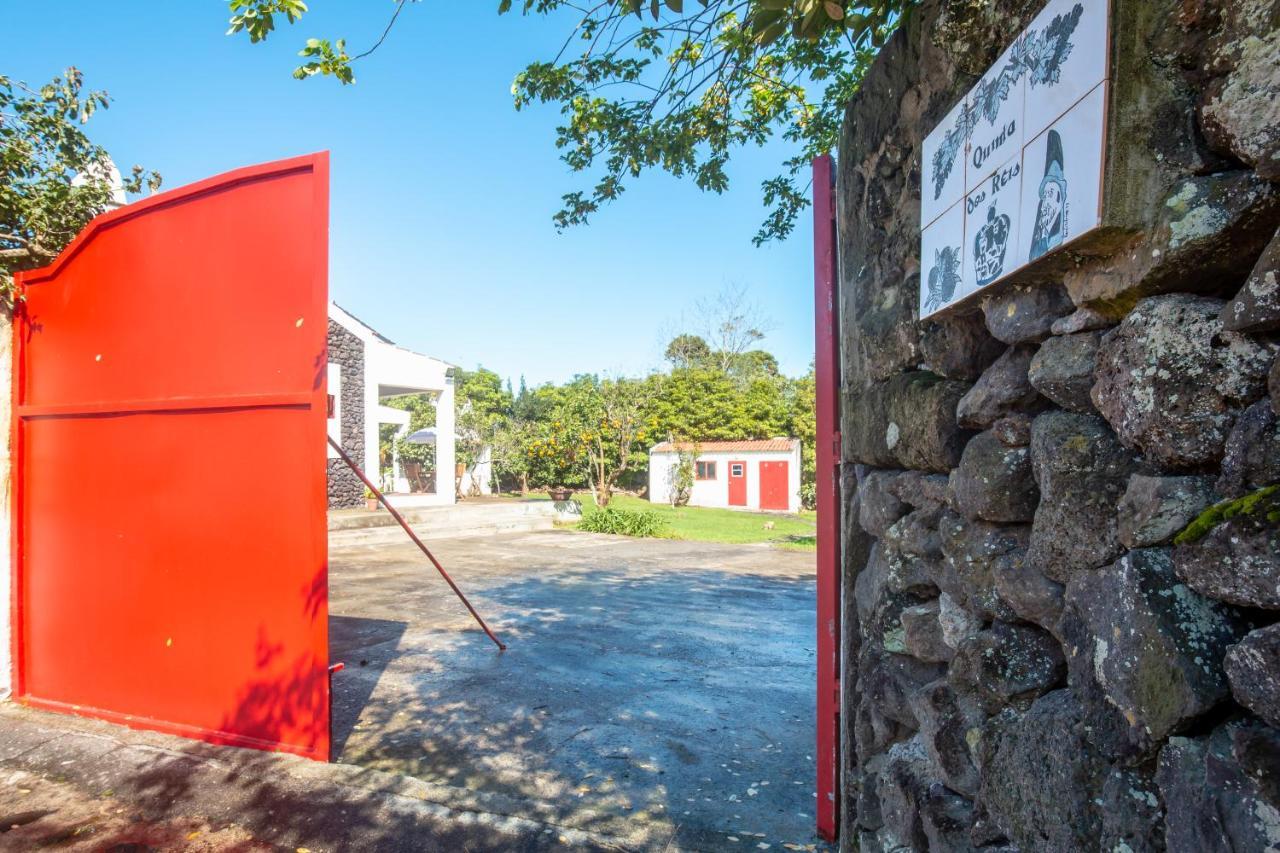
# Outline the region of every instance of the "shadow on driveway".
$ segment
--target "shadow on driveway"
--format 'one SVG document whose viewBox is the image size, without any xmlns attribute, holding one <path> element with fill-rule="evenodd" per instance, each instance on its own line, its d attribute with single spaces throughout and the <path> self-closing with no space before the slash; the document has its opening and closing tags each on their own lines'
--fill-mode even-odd
<svg viewBox="0 0 1280 853">
<path fill-rule="evenodd" d="M 415 548 L 384 545 L 335 550 L 331 557 L 332 658 L 348 664 L 334 679 L 335 760 L 519 802 L 528 817 L 595 833 L 665 839 L 693 849 L 756 849 L 758 844 L 813 844 L 814 594 L 813 555 L 761 547 L 613 538 L 564 531 L 435 542 L 440 558 L 511 650 L 499 654 Z"/>
</svg>

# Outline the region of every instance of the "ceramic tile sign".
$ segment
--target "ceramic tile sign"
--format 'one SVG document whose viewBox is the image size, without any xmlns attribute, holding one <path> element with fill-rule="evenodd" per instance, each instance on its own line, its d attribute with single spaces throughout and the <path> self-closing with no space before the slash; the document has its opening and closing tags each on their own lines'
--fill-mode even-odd
<svg viewBox="0 0 1280 853">
<path fill-rule="evenodd" d="M 921 275 L 922 279 L 921 314 L 927 315 L 967 295 L 962 288 L 962 273 L 964 234 L 964 206 L 962 201 L 955 204 L 926 227 L 922 233 Z"/>
<path fill-rule="evenodd" d="M 933 164 L 932 179 L 923 181 L 921 191 L 922 197 L 921 224 L 926 227 L 945 211 L 959 204 L 965 193 L 965 142 L 958 136 L 938 132 L 943 128 L 962 126 L 967 121 L 964 116 L 968 108 L 968 99 L 962 99 L 952 110 L 935 131 L 924 141 L 923 152 L 926 173 L 930 175 L 929 164 Z"/>
<path fill-rule="evenodd" d="M 1028 68 L 1025 115 L 1026 140 L 1031 140 L 1074 105 L 1107 76 L 1108 42 L 1107 6 L 1105 2 L 1084 2 L 1080 0 L 1052 0 L 1028 27 L 1022 50 Z"/>
<path fill-rule="evenodd" d="M 1071 240 L 1076 236 L 1097 227 L 1100 221 L 1102 158 L 1102 131 L 1105 115 L 1105 83 L 1099 85 L 1025 147 L 1020 220 L 1023 224 L 1017 259 L 1021 263 L 1029 263 Z"/>
<path fill-rule="evenodd" d="M 965 190 L 968 194 L 989 178 L 994 166 L 1020 154 L 1023 140 L 1023 118 L 1026 77 L 1018 64 L 1023 38 L 1019 36 L 982 78 L 969 96 L 972 127 L 969 132 Z"/>
<path fill-rule="evenodd" d="M 990 284 L 1020 265 L 1016 249 L 1020 244 L 1020 208 L 1022 200 L 1022 159 L 1019 153 L 997 167 L 966 196 L 964 207 L 964 252 L 961 289 L 964 296 Z"/>
<path fill-rule="evenodd" d="M 1108 0 L 1051 0 L 1026 29 L 1015 38 L 974 87 L 924 140 L 921 188 L 921 253 L 920 317 L 943 310 L 1099 224 L 1109 46 Z M 958 204 L 963 210 L 960 278 L 952 288 L 929 283 L 941 232 L 953 233 L 955 221 L 936 227 Z M 1037 235 L 1036 221 L 1042 207 L 1048 230 Z M 1059 215 L 1056 232 L 1051 220 Z"/>
</svg>

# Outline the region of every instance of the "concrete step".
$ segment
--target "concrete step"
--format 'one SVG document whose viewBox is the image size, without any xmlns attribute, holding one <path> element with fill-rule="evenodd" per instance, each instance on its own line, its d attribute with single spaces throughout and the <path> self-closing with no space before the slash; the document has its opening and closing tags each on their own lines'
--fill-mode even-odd
<svg viewBox="0 0 1280 853">
<path fill-rule="evenodd" d="M 440 525 L 411 523 L 414 532 L 426 542 L 434 538 L 458 538 L 491 535 L 499 533 L 528 532 L 553 529 L 555 519 L 531 517 L 526 520 L 477 524 Z M 398 524 L 394 525 L 342 530 L 329 530 L 329 541 L 331 545 L 338 546 L 408 542 L 408 538 Z"/>
<path fill-rule="evenodd" d="M 548 501 L 513 501 L 508 503 L 489 502 L 440 507 L 424 507 L 399 510 L 417 534 L 425 539 L 431 538 L 476 536 L 510 532 L 527 532 L 551 529 L 557 520 L 578 519 L 577 508 L 572 502 L 559 504 Z M 375 512 L 357 512 L 331 513 L 329 519 L 329 540 L 334 545 L 351 545 L 405 541 L 406 536 L 390 513 L 382 510 Z"/>
</svg>

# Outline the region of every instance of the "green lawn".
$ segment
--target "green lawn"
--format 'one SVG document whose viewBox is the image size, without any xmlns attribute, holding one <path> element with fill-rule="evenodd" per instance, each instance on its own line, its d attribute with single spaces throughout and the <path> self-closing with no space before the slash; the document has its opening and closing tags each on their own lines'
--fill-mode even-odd
<svg viewBox="0 0 1280 853">
<path fill-rule="evenodd" d="M 611 504 L 619 509 L 652 511 L 665 521 L 664 536 L 675 539 L 743 544 L 770 542 L 789 549 L 813 551 L 816 547 L 816 514 L 808 510 L 798 515 L 748 512 L 723 509 L 696 507 L 675 508 L 665 504 L 656 504 L 628 495 L 615 495 Z M 580 492 L 573 496 L 582 503 L 585 514 L 594 511 L 595 505 L 589 492 Z"/>
</svg>

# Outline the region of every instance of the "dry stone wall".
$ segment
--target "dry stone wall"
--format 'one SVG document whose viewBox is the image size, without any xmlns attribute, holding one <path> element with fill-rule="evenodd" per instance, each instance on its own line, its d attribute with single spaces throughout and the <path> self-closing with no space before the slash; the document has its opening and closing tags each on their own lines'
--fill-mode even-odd
<svg viewBox="0 0 1280 853">
<path fill-rule="evenodd" d="M 348 455 L 359 463 L 364 459 L 364 395 L 364 343 L 330 318 L 327 336 L 328 362 L 339 364 L 341 379 L 341 444 Z M 364 487 L 360 480 L 341 459 L 329 458 L 327 462 L 328 505 L 330 509 L 359 507 L 364 504 Z"/>
<path fill-rule="evenodd" d="M 1028 0 L 926 2 L 885 47 L 845 116 L 838 177 L 841 278 L 844 589 L 842 847 L 866 851 L 1275 851 L 1280 849 L 1280 275 L 1280 3 L 1273 1 L 1113 0 L 1114 82 L 1104 227 L 1074 250 L 1032 266 L 964 313 L 918 322 L 921 141 L 1042 5 Z"/>
</svg>

